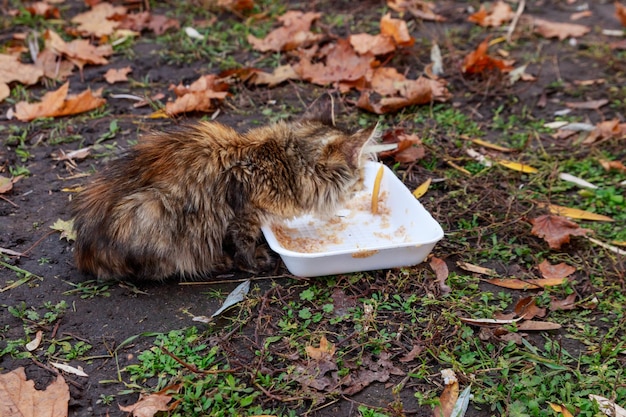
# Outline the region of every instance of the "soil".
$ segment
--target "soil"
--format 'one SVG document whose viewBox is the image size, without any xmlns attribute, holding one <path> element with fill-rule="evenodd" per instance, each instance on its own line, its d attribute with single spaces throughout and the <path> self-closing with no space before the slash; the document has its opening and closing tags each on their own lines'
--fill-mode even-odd
<svg viewBox="0 0 626 417">
<path fill-rule="evenodd" d="M 6 312 L 6 307 L 24 304 L 43 311 L 43 303 L 65 301 L 70 308 L 53 325 L 41 327 L 47 337 L 64 337 L 88 342 L 93 347 L 88 356 L 101 358 L 74 364 L 83 366 L 88 378 L 66 375 L 71 391 L 70 416 L 125 416 L 116 406 L 136 403 L 137 394 L 118 396 L 112 406 L 99 403 L 100 395 L 116 395 L 123 386 L 119 384 L 101 382 L 118 380 L 118 369 L 135 362 L 138 353 L 152 346 L 152 337 L 139 337 L 128 343 L 113 358 L 110 353 L 131 337 L 151 332 L 165 332 L 190 326 L 192 315 L 210 315 L 223 301 L 210 295 L 217 290 L 227 294 L 249 273 L 235 272 L 219 279 L 225 283 L 208 285 L 181 285 L 174 280 L 161 283 L 111 283 L 107 294 L 83 298 L 81 292 L 67 293 L 79 285 L 95 278 L 80 274 L 74 266 L 71 243 L 49 228 L 58 219 L 69 220 L 70 189 L 88 184 L 88 178 L 75 175 L 100 170 L 107 161 L 124 150 L 145 130 L 163 127 L 180 121 L 145 118 L 154 111 L 151 107 L 133 108 L 130 100 L 111 98 L 113 94 L 153 94 L 166 91 L 170 84 L 193 81 L 198 75 L 219 71 L 206 60 L 184 65 L 167 65 L 157 52 L 166 47 L 156 42 L 152 34 L 144 34 L 132 47 L 134 58 L 115 54 L 106 67 L 85 67 L 82 76 L 77 72 L 70 77 L 72 92 L 103 87 L 108 98 L 106 116 L 96 118 L 76 117 L 41 124 L 29 133 L 26 143 L 31 154 L 25 164 L 29 171 L 0 202 L 0 248 L 27 253 L 23 256 L 6 256 L 6 262 L 40 277 L 1 293 L 0 329 L 4 328 L 0 348 L 4 347 L 5 341 L 24 338 L 23 321 Z M 566 89 L 554 87 L 557 81 L 605 78 L 611 83 L 621 74 L 623 84 L 626 64 L 604 57 L 599 59 L 580 53 L 606 41 L 596 30 L 576 42 L 558 41 L 534 37 L 515 53 L 535 55 L 527 71 L 538 76 L 536 81 L 489 91 L 483 82 L 464 78 L 458 69 L 461 58 L 475 47 L 480 36 L 465 44 L 446 44 L 450 30 L 463 34 L 476 33 L 476 25 L 466 22 L 466 2 L 437 2 L 437 10 L 449 19 L 442 23 L 420 22 L 412 25 L 412 34 L 423 45 L 438 38 L 446 48 L 445 60 L 450 72 L 448 79 L 454 97 L 450 105 L 465 110 L 474 119 L 489 118 L 501 105 L 507 115 L 530 110 L 536 118 L 551 120 L 561 101 L 605 98 L 610 85 L 588 91 L 584 97 L 569 97 Z M 258 110 L 273 102 L 276 112 L 285 104 L 304 111 L 309 103 L 327 90 L 304 83 L 288 83 L 272 89 L 237 86 L 237 92 L 221 108 L 216 120 L 242 130 L 269 120 Z M 358 402 L 385 407 L 394 399 L 385 383 L 375 383 L 348 401 L 344 398 L 311 414 L 317 416 L 356 416 Z M 293 3 L 294 7 L 326 13 L 352 12 L 355 6 L 364 18 L 376 22 L 382 1 L 314 1 Z M 52 154 L 62 149 L 66 152 L 93 144 L 108 132 L 112 120 L 117 120 L 120 129 L 116 136 L 101 143 L 117 146 L 105 156 L 77 161 L 77 168 L 53 159 Z M 0 358 L 0 371 L 4 372 L 23 366 L 39 390 L 45 387 L 56 377 L 56 371 L 44 364 L 5 355 Z M 570 14 L 580 2 L 527 2 L 527 13 L 554 21 L 569 21 Z M 613 2 L 588 2 L 593 14 L 583 23 L 596 28 L 619 29 L 619 24 L 613 17 Z M 295 281 L 281 265 L 268 279 L 253 281 L 261 295 L 280 287 L 288 296 L 290 286 L 307 284 Z M 133 66 L 132 79 L 150 81 L 148 86 L 127 83 L 107 85 L 102 76 L 108 69 L 127 66 Z M 408 73 L 420 71 L 428 61 L 428 48 L 416 48 L 398 59 Z M 429 408 L 418 404 L 412 393 L 420 387 L 413 385 L 400 393 L 405 411 L 412 415 L 430 415 Z M 5 118 L 10 105 L 6 102 L 0 104 L 0 140 L 4 142 L 9 128 L 25 129 L 26 124 Z M 4 144 L 0 150 L 0 170 L 20 163 L 14 146 Z M 428 200 L 424 203 L 446 230 L 454 227 L 446 209 Z M 340 118 L 349 125 L 359 112 L 346 97 L 340 96 Z M 228 343 L 242 357 L 253 355 L 242 337 Z M 83 139 L 67 144 L 51 145 L 48 139 L 52 136 L 79 135 Z M 0 287 L 5 287 L 17 277 L 13 271 L 0 267 Z M 376 271 L 368 284 L 383 283 L 388 271 Z M 588 115 L 593 124 L 614 115 L 598 113 Z M 7 40 L 16 28 L 8 27 L 0 33 L 2 41 Z M 421 182 L 418 174 L 407 178 L 409 188 Z M 468 415 L 487 416 L 490 412 L 471 408 Z M 245 65 L 252 65 L 253 57 L 243 55 L 237 59 Z M 545 146 L 560 146 L 548 136 L 541 136 Z M 241 331 L 246 335 L 253 335 L 255 331 L 250 324 Z M 166 12 L 174 7 L 164 4 L 153 12 Z M 82 3 L 70 1 L 73 9 L 84 10 Z M 29 91 L 40 95 L 41 87 L 30 87 Z M 572 354 L 582 348 L 573 340 Z M 193 114 L 184 118 L 197 119 L 203 115 Z M 536 106 L 543 99 L 548 98 L 544 107 Z M 441 138 L 441 146 L 446 146 L 447 138 Z M 396 384 L 402 377 L 393 377 Z M 341 35 L 341 28 L 333 29 Z"/>
</svg>

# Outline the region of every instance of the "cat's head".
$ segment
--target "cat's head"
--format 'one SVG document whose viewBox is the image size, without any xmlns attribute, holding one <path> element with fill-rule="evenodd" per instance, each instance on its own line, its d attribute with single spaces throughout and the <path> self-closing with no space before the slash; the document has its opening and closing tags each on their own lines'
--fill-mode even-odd
<svg viewBox="0 0 626 417">
<path fill-rule="evenodd" d="M 317 122 L 311 121 L 302 124 L 304 130 L 312 129 L 314 134 L 302 136 L 302 140 L 307 142 L 301 144 L 301 149 L 309 154 L 303 157 L 307 162 L 307 169 L 310 174 L 301 178 L 302 203 L 312 212 L 321 216 L 334 215 L 338 208 L 346 202 L 358 191 L 362 189 L 365 162 L 374 156 L 367 152 L 368 145 L 376 143 L 381 134 L 378 125 L 352 133 L 346 132 L 340 129 Z"/>
</svg>

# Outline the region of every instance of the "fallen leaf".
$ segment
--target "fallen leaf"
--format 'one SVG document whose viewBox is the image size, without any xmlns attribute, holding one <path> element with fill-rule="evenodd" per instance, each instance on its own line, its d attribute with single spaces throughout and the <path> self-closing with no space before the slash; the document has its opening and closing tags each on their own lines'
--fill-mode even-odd
<svg viewBox="0 0 626 417">
<path fill-rule="evenodd" d="M 58 161 L 62 161 L 66 160 L 71 161 L 75 159 L 81 160 L 89 156 L 92 147 L 87 147 L 67 152 L 67 153 L 61 149 L 58 152 L 51 155 L 52 159 Z"/>
<path fill-rule="evenodd" d="M 103 2 L 94 6 L 88 11 L 77 15 L 71 19 L 71 22 L 78 24 L 77 30 L 83 35 L 92 35 L 96 37 L 111 35 L 120 24 L 118 20 L 112 20 L 113 17 L 126 15 L 127 11 L 125 7 L 121 6 L 114 6 L 107 2 Z"/>
<path fill-rule="evenodd" d="M 570 16 L 570 20 L 575 21 L 579 20 L 586 17 L 590 17 L 593 16 L 593 12 L 590 10 L 584 10 L 579 12 L 573 13 Z"/>
<path fill-rule="evenodd" d="M 370 54 L 358 55 L 348 40 L 343 39 L 339 39 L 336 43 L 328 44 L 323 50 L 321 54 L 325 61 L 312 63 L 311 59 L 301 54 L 299 63 L 294 65 L 294 70 L 305 80 L 320 85 L 327 85 L 342 82 L 355 82 L 359 80 L 363 80 L 376 61 L 374 56 Z"/>
<path fill-rule="evenodd" d="M 323 35 L 312 33 L 310 27 L 314 21 L 321 17 L 321 13 L 317 13 L 309 12 L 305 13 L 298 11 L 288 11 L 277 19 L 282 23 L 282 26 L 272 31 L 265 38 L 261 39 L 249 34 L 247 39 L 253 48 L 262 52 L 275 51 L 287 51 L 295 49 L 302 46 L 306 47 L 318 42 L 322 39 Z"/>
<path fill-rule="evenodd" d="M 390 157 L 393 157 L 396 162 L 401 162 L 410 163 L 423 158 L 425 155 L 425 149 L 419 137 L 413 134 L 409 134 L 404 131 L 404 129 L 395 129 L 386 132 L 383 136 L 382 141 L 383 144 L 397 144 L 396 148 L 391 150 L 380 152 L 380 158 L 382 159 Z"/>
<path fill-rule="evenodd" d="M 151 394 L 146 396 L 142 395 L 136 403 L 128 406 L 119 406 L 121 411 L 132 413 L 132 417 L 153 417 L 160 411 L 167 411 L 171 408 L 167 404 L 171 401 L 172 397 L 170 395 L 160 394 Z"/>
<path fill-rule="evenodd" d="M 77 95 L 68 96 L 69 82 L 67 82 L 56 91 L 48 92 L 42 97 L 41 102 L 29 103 L 23 101 L 16 104 L 15 111 L 15 117 L 22 121 L 29 121 L 37 118 L 48 117 L 58 117 L 77 114 L 92 110 L 105 104 L 106 100 L 100 97 L 101 89 L 95 92 L 88 90 L 82 92 Z"/>
<path fill-rule="evenodd" d="M 529 283 L 535 285 L 539 287 L 544 288 L 550 286 L 556 286 L 561 285 L 569 281 L 568 280 L 567 278 L 544 278 L 542 279 L 531 279 L 526 281 Z"/>
<path fill-rule="evenodd" d="M 276 67 L 272 73 L 268 73 L 261 71 L 255 72 L 252 83 L 256 85 L 261 85 L 266 84 L 270 88 L 280 84 L 287 80 L 296 80 L 300 78 L 294 69 L 290 64 L 289 64 Z"/>
<path fill-rule="evenodd" d="M 590 237 L 586 238 L 591 242 L 604 248 L 612 252 L 616 253 L 620 255 L 626 255 L 626 250 L 623 250 L 598 240 Z"/>
<path fill-rule="evenodd" d="M 499 1 L 493 5 L 492 4 L 491 10 L 487 11 L 484 5 L 481 4 L 479 11 L 469 16 L 468 21 L 472 22 L 484 27 L 499 27 L 513 19 L 515 13 L 513 11 L 510 5 L 509 5 L 503 1 Z"/>
<path fill-rule="evenodd" d="M 2 176 L 0 176 L 0 194 L 2 194 L 6 193 L 12 189 L 13 187 L 13 183 L 12 179 Z"/>
<path fill-rule="evenodd" d="M 396 19 L 392 18 L 389 12 L 381 18 L 380 25 L 381 34 L 384 35 L 390 36 L 398 46 L 406 47 L 411 46 L 415 43 L 415 39 L 409 34 L 407 23 L 402 19 Z"/>
<path fill-rule="evenodd" d="M 255 5 L 253 0 L 217 0 L 217 6 L 223 8 L 230 10 L 241 12 L 245 12 L 249 11 L 253 9 Z"/>
<path fill-rule="evenodd" d="M 398 359 L 400 360 L 399 361 L 403 363 L 409 362 L 413 360 L 419 355 L 421 354 L 424 348 L 420 345 L 414 345 L 411 350 L 406 354 Z"/>
<path fill-rule="evenodd" d="M 573 109 L 584 109 L 597 110 L 608 103 L 610 101 L 607 99 L 601 99 L 597 100 L 591 100 L 583 102 L 565 102 L 566 107 Z"/>
<path fill-rule="evenodd" d="M 530 233 L 546 240 L 552 249 L 560 249 L 563 244 L 569 243 L 570 240 L 570 236 L 586 236 L 591 230 L 581 228 L 575 223 L 563 217 L 549 214 L 551 215 L 543 215 L 530 220 L 533 227 Z"/>
<path fill-rule="evenodd" d="M 74 228 L 73 219 L 65 220 L 57 219 L 53 225 L 50 228 L 61 233 L 60 239 L 64 238 L 69 241 L 74 241 L 76 238 L 76 234 Z"/>
<path fill-rule="evenodd" d="M 334 345 L 327 340 L 325 336 L 322 336 L 320 340 L 320 344 L 317 348 L 313 346 L 305 346 L 305 350 L 307 354 L 311 359 L 319 361 L 333 357 L 336 349 Z"/>
<path fill-rule="evenodd" d="M 123 82 L 128 81 L 127 75 L 132 72 L 132 68 L 128 65 L 127 67 L 115 69 L 116 68 L 110 68 L 104 75 L 104 79 L 108 82 L 106 83 L 112 84 L 118 82 Z"/>
<path fill-rule="evenodd" d="M 72 74 L 75 64 L 67 60 L 63 59 L 56 53 L 50 49 L 46 48 L 38 54 L 35 66 L 42 71 L 45 77 L 59 82 L 64 81 Z"/>
<path fill-rule="evenodd" d="M 615 170 L 620 171 L 626 173 L 626 166 L 620 161 L 610 161 L 601 159 L 598 161 L 606 171 Z"/>
<path fill-rule="evenodd" d="M 40 330 L 38 330 L 35 336 L 35 338 L 26 344 L 25 347 L 27 351 L 31 352 L 37 349 L 39 346 L 42 340 L 43 332 Z"/>
<path fill-rule="evenodd" d="M 572 219 L 576 219 L 592 221 L 599 221 L 612 222 L 615 220 L 610 217 L 603 215 L 579 209 L 560 206 L 559 205 L 550 204 L 548 207 L 551 214 L 567 217 Z"/>
<path fill-rule="evenodd" d="M 548 402 L 550 406 L 555 412 L 560 413 L 565 417 L 575 417 L 568 410 L 565 406 L 552 403 Z"/>
<path fill-rule="evenodd" d="M 464 59 L 462 66 L 462 72 L 469 74 L 480 74 L 486 72 L 486 71 L 497 70 L 501 72 L 510 72 L 513 68 L 510 63 L 487 55 L 487 51 L 489 46 L 489 38 L 487 38 L 473 51 L 468 54 Z"/>
<path fill-rule="evenodd" d="M 424 20 L 442 22 L 446 20 L 443 16 L 435 13 L 435 3 L 421 0 L 387 0 L 387 5 L 393 10 L 397 12 L 409 12 L 415 17 Z"/>
<path fill-rule="evenodd" d="M 159 36 L 165 33 L 170 30 L 178 30 L 180 27 L 180 23 L 177 19 L 170 18 L 164 15 L 151 15 L 147 23 L 147 28 L 152 31 L 155 35 Z"/>
<path fill-rule="evenodd" d="M 475 138 L 477 139 L 471 139 L 472 142 L 480 146 L 495 150 L 502 152 L 514 152 L 515 150 L 498 145 L 479 139 Z"/>
<path fill-rule="evenodd" d="M 548 38 L 557 37 L 560 41 L 570 37 L 574 38 L 583 36 L 592 29 L 587 26 L 570 23 L 564 23 L 554 22 L 537 18 L 533 18 L 534 32 Z"/>
<path fill-rule="evenodd" d="M 433 178 L 428 178 L 428 179 L 418 186 L 412 193 L 414 197 L 418 199 L 422 197 L 428 190 L 430 186 L 432 179 Z"/>
<path fill-rule="evenodd" d="M 451 417 L 452 412 L 459 396 L 459 389 L 458 380 L 453 370 L 451 369 L 445 369 L 440 372 L 445 385 L 444 389 L 439 399 L 439 404 L 434 407 L 433 412 L 433 417 Z"/>
<path fill-rule="evenodd" d="M 376 103 L 371 100 L 371 93 L 368 91 L 363 92 L 358 101 L 356 106 L 377 114 L 383 114 L 396 111 L 404 107 L 411 105 L 427 104 L 436 101 L 446 101 L 451 97 L 444 80 L 432 80 L 424 77 L 420 77 L 416 80 L 407 79 L 394 68 L 377 68 L 372 79 L 372 87 L 375 91 L 384 96 Z M 394 95 L 385 95 L 385 93 L 394 93 Z"/>
<path fill-rule="evenodd" d="M 33 381 L 26 379 L 24 368 L 18 368 L 10 372 L 0 375 L 0 409 L 0 416 L 64 417 L 68 416 L 68 406 L 70 398 L 69 388 L 61 375 L 58 375 L 54 381 L 47 386 L 45 390 L 37 390 Z"/>
<path fill-rule="evenodd" d="M 608 416 L 613 417 L 626 417 L 626 409 L 620 406 L 613 401 L 601 396 L 593 394 L 589 394 L 589 398 L 597 402 L 600 410 Z"/>
<path fill-rule="evenodd" d="M 614 4 L 615 6 L 615 15 L 622 25 L 622 26 L 626 26 L 626 6 L 617 1 L 616 0 Z"/>
<path fill-rule="evenodd" d="M 443 295 L 450 293 L 451 289 L 445 282 L 449 275 L 449 271 L 446 263 L 441 259 L 433 256 L 430 262 L 430 266 L 435 273 L 440 288 Z"/>
<path fill-rule="evenodd" d="M 524 318 L 520 317 L 513 319 L 491 319 L 487 318 L 481 319 L 476 319 L 461 317 L 459 317 L 459 320 L 465 323 L 474 325 L 479 326 L 487 326 L 491 327 L 504 325 L 507 324 L 511 324 L 516 323 L 522 320 Z"/>
<path fill-rule="evenodd" d="M 383 55 L 394 51 L 396 47 L 392 37 L 383 34 L 373 35 L 362 33 L 349 36 L 349 41 L 355 51 L 361 55 L 369 53 L 373 55 Z"/>
<path fill-rule="evenodd" d="M 168 115 L 172 115 L 194 111 L 209 112 L 215 109 L 214 100 L 221 100 L 228 96 L 227 90 L 230 87 L 214 74 L 210 74 L 201 77 L 195 81 L 189 86 L 184 86 L 180 84 L 177 86 L 171 85 L 170 88 L 177 95 L 177 99 L 173 102 L 166 103 L 165 111 Z"/>
<path fill-rule="evenodd" d="M 237 286 L 227 297 L 224 301 L 222 306 L 216 311 L 212 314 L 212 318 L 217 316 L 230 307 L 244 300 L 250 289 L 250 280 L 246 280 Z"/>
<path fill-rule="evenodd" d="M 18 82 L 25 85 L 32 85 L 38 82 L 39 79 L 44 75 L 42 70 L 31 64 L 24 64 L 20 62 L 17 56 L 8 55 L 4 54 L 0 54 L 0 84 L 8 84 L 12 82 Z"/>
<path fill-rule="evenodd" d="M 457 261 L 457 265 L 462 269 L 467 271 L 490 276 L 494 276 L 498 273 L 495 270 L 488 268 L 483 267 L 465 262 L 461 261 Z"/>
<path fill-rule="evenodd" d="M 52 18 L 57 19 L 61 18 L 60 12 L 58 8 L 44 1 L 39 1 L 30 4 L 26 9 L 30 14 L 44 17 L 44 19 L 50 19 Z"/>
<path fill-rule="evenodd" d="M 524 318 L 526 320 L 530 320 L 536 317 L 545 317 L 546 313 L 546 309 L 538 307 L 536 303 L 536 299 L 533 297 L 524 297 L 519 300 L 514 307 L 514 310 L 517 316 Z"/>
<path fill-rule="evenodd" d="M 99 65 L 104 65 L 109 62 L 105 57 L 111 55 L 113 51 L 112 46 L 108 44 L 102 45 L 97 47 L 91 44 L 88 40 L 80 39 L 76 39 L 67 43 L 57 34 L 48 28 L 44 34 L 46 48 L 51 50 L 57 54 L 64 56 L 80 68 L 86 64 Z"/>
<path fill-rule="evenodd" d="M 596 142 L 600 140 L 614 138 L 621 139 L 626 137 L 626 123 L 620 123 L 619 119 L 613 119 L 613 120 L 601 122 L 596 125 L 589 135 L 583 142 L 583 144 L 591 144 Z"/>
<path fill-rule="evenodd" d="M 81 369 L 70 366 L 70 365 L 53 362 L 49 362 L 49 364 L 68 373 L 79 376 L 84 377 L 88 377 L 88 374 L 87 374 Z"/>
<path fill-rule="evenodd" d="M 552 311 L 565 310 L 570 310 L 575 309 L 576 305 L 575 303 L 577 296 L 575 293 L 568 295 L 565 299 L 558 299 L 555 297 L 551 297 L 551 301 L 549 309 Z"/>
<path fill-rule="evenodd" d="M 551 264 L 546 260 L 545 260 L 539 264 L 538 267 L 541 274 L 545 279 L 563 279 L 574 273 L 577 269 L 575 267 L 568 265 L 563 262 L 555 265 Z"/>
<path fill-rule="evenodd" d="M 538 171 L 537 169 L 531 166 L 517 162 L 500 159 L 501 160 L 497 160 L 498 164 L 499 164 L 509 169 L 520 172 L 525 173 L 537 173 Z"/>
<path fill-rule="evenodd" d="M 556 323 L 543 321 L 539 321 L 527 320 L 529 321 L 524 321 L 518 324 L 517 325 L 517 329 L 523 331 L 541 331 L 561 329 L 562 325 Z"/>
<path fill-rule="evenodd" d="M 533 289 L 539 289 L 540 286 L 533 284 L 529 282 L 520 280 L 515 278 L 507 279 L 494 278 L 492 279 L 487 279 L 483 281 L 500 287 L 512 289 L 526 290 Z"/>
</svg>

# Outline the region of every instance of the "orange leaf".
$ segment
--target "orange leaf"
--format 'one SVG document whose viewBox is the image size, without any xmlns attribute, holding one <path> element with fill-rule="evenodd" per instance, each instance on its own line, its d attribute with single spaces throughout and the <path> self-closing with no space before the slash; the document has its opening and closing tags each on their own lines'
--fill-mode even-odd
<svg viewBox="0 0 626 417">
<path fill-rule="evenodd" d="M 616 1 L 615 4 L 615 15 L 618 19 L 621 22 L 622 26 L 626 26 L 626 6 L 622 5 L 621 3 Z"/>
<path fill-rule="evenodd" d="M 0 375 L 0 397 L 2 400 L 0 403 L 0 415 L 5 416 L 27 416 L 44 415 L 38 413 L 42 412 L 48 417 L 64 417 L 68 415 L 68 405 L 70 398 L 69 388 L 61 375 L 58 375 L 54 381 L 47 386 L 45 390 L 36 390 L 33 380 L 27 380 L 24 368 L 18 368 L 10 372 Z"/>
<path fill-rule="evenodd" d="M 107 44 L 96 47 L 87 40 L 81 39 L 77 39 L 67 43 L 56 33 L 49 29 L 44 34 L 46 49 L 50 49 L 59 55 L 63 55 L 80 67 L 86 64 L 99 65 L 104 65 L 109 62 L 105 57 L 111 55 L 113 51 L 111 45 Z"/>
<path fill-rule="evenodd" d="M 567 278 L 545 278 L 541 279 L 534 279 L 528 280 L 528 282 L 539 287 L 544 288 L 548 286 L 554 286 L 561 285 L 567 282 L 568 282 Z"/>
<path fill-rule="evenodd" d="M 384 35 L 391 36 L 397 45 L 405 47 L 412 46 L 415 42 L 415 40 L 409 33 L 407 25 L 405 21 L 401 19 L 393 19 L 389 13 L 381 17 L 380 26 L 381 34 Z"/>
<path fill-rule="evenodd" d="M 601 160 L 603 159 L 599 160 L 599 161 L 603 168 L 608 171 L 612 170 L 612 169 L 624 172 L 626 173 L 626 166 L 620 161 L 615 161 Z"/>
<path fill-rule="evenodd" d="M 462 67 L 462 72 L 470 74 L 477 74 L 492 70 L 498 70 L 502 72 L 510 72 L 513 68 L 510 64 L 502 60 L 491 57 L 487 55 L 487 50 L 489 46 L 489 38 L 487 38 L 473 51 L 465 57 Z"/>
<path fill-rule="evenodd" d="M 570 295 L 564 299 L 560 300 L 554 297 L 551 298 L 550 310 L 554 311 L 561 310 L 573 310 L 576 306 L 575 301 L 577 296 L 575 293 Z"/>
<path fill-rule="evenodd" d="M 171 85 L 169 90 L 173 90 L 178 97 L 175 101 L 166 103 L 165 111 L 169 116 L 182 113 L 195 111 L 208 112 L 215 109 L 214 100 L 223 100 L 228 94 L 228 85 L 214 74 L 210 74 L 201 77 L 195 81 L 188 87 L 181 84 L 177 86 Z"/>
<path fill-rule="evenodd" d="M 442 378 L 444 379 L 445 387 L 439 399 L 439 404 L 433 410 L 433 417 L 449 417 L 451 416 L 455 405 L 459 396 L 459 389 L 458 380 L 452 369 L 445 369 L 441 371 Z"/>
<path fill-rule="evenodd" d="M 46 19 L 50 19 L 52 18 L 57 19 L 61 18 L 59 9 L 43 1 L 39 1 L 29 5 L 26 10 L 33 15 L 43 16 L 45 20 Z"/>
<path fill-rule="evenodd" d="M 287 80 L 291 79 L 296 80 L 300 78 L 291 65 L 288 64 L 277 67 L 272 73 L 268 73 L 260 71 L 254 73 L 254 77 L 252 83 L 255 85 L 260 85 L 265 84 L 269 87 L 273 87 Z"/>
<path fill-rule="evenodd" d="M 132 68 L 129 66 L 117 69 L 111 68 L 103 75 L 108 84 L 112 84 L 117 82 L 121 82 L 128 81 L 127 75 L 132 72 Z"/>
<path fill-rule="evenodd" d="M 501 287 L 512 289 L 528 290 L 529 289 L 539 289 L 539 286 L 528 282 L 513 278 L 511 279 L 506 279 L 495 278 L 491 279 L 487 279 L 483 281 Z"/>
<path fill-rule="evenodd" d="M 435 8 L 435 3 L 422 0 L 387 0 L 388 7 L 397 12 L 408 12 L 418 19 L 441 22 L 446 20 L 443 16 L 439 15 L 434 12 Z"/>
<path fill-rule="evenodd" d="M 469 16 L 468 21 L 476 23 L 484 27 L 498 27 L 510 21 L 514 17 L 514 13 L 509 5 L 503 1 L 499 1 L 494 5 L 493 5 L 488 13 L 483 4 L 481 5 L 479 11 Z"/>
<path fill-rule="evenodd" d="M 20 62 L 17 56 L 0 54 L 0 83 L 5 84 L 16 81 L 26 85 L 31 85 L 36 83 L 43 75 L 43 71 L 35 66 L 30 64 L 24 64 Z"/>
<path fill-rule="evenodd" d="M 563 217 L 552 215 L 543 215 L 530 220 L 533 227 L 530 233 L 546 240 L 552 249 L 560 249 L 562 244 L 568 243 L 571 235 L 578 236 L 586 236 L 591 230 L 581 228 L 575 223 Z"/>
<path fill-rule="evenodd" d="M 278 52 L 292 50 L 302 46 L 308 46 L 322 40 L 322 34 L 315 34 L 310 31 L 310 27 L 315 20 L 321 17 L 321 13 L 317 13 L 309 12 L 305 13 L 298 11 L 288 11 L 277 19 L 284 25 L 269 33 L 265 38 L 259 39 L 252 35 L 248 35 L 247 41 L 253 46 L 253 48 L 262 52 L 274 51 Z"/>
<path fill-rule="evenodd" d="M 588 26 L 581 25 L 577 24 L 553 22 L 537 18 L 533 18 L 534 28 L 534 32 L 539 34 L 547 38 L 557 37 L 560 41 L 570 37 L 574 38 L 583 36 L 591 30 Z"/>
<path fill-rule="evenodd" d="M 576 271 L 576 268 L 568 265 L 564 263 L 560 263 L 555 265 L 550 264 L 547 260 L 544 260 L 538 267 L 544 279 L 558 279 L 562 280 Z"/>
<path fill-rule="evenodd" d="M 306 352 L 309 357 L 314 360 L 324 360 L 330 358 L 334 355 L 336 349 L 334 345 L 327 340 L 325 336 L 322 336 L 320 340 L 320 344 L 319 348 L 311 346 L 306 346 L 305 349 Z"/>
<path fill-rule="evenodd" d="M 361 55 L 369 53 L 376 55 L 383 55 L 394 51 L 397 48 L 391 36 L 381 34 L 377 35 L 372 35 L 365 33 L 350 35 L 349 40 L 355 51 Z"/>
</svg>

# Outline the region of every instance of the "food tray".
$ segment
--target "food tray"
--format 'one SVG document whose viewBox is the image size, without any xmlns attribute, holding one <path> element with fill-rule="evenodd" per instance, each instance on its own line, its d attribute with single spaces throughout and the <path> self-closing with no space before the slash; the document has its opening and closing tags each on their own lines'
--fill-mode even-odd
<svg viewBox="0 0 626 417">
<path fill-rule="evenodd" d="M 423 261 L 444 234 L 441 227 L 389 168 L 377 162 L 369 161 L 365 167 L 364 190 L 359 193 L 330 219 L 323 220 L 307 215 L 282 222 L 263 226 L 262 231 L 271 249 L 280 255 L 287 269 L 294 275 L 306 277 L 321 276 L 415 265 Z M 378 214 L 372 214 L 371 209 L 372 192 L 377 172 L 382 165 L 384 170 L 380 186 Z"/>
</svg>

